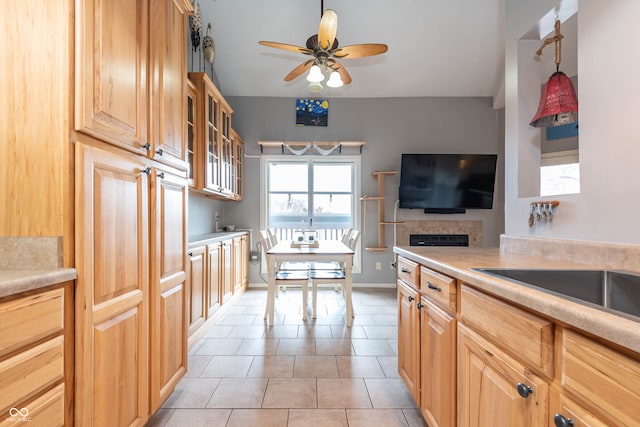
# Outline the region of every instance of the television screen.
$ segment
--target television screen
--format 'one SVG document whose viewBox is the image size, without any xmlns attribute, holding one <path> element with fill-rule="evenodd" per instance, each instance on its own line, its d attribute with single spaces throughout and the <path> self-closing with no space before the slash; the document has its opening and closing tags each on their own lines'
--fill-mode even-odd
<svg viewBox="0 0 640 427">
<path fill-rule="evenodd" d="M 399 208 L 440 209 L 492 209 L 497 156 L 493 154 L 402 154 L 399 196 Z"/>
</svg>

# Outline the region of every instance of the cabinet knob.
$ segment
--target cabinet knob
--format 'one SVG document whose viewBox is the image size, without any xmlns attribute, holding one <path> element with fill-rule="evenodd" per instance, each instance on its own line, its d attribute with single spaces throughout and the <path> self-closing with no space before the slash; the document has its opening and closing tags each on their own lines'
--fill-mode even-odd
<svg viewBox="0 0 640 427">
<path fill-rule="evenodd" d="M 408 301 L 410 302 L 414 301 L 415 298 L 412 296 L 408 296 Z"/>
<path fill-rule="evenodd" d="M 555 414 L 553 420 L 554 418 L 554 423 L 556 427 L 572 427 L 574 426 L 574 422 L 569 418 L 569 419 L 565 418 L 563 415 L 559 414 Z"/>
<path fill-rule="evenodd" d="M 160 172 L 157 176 L 162 179 L 164 179 L 165 175 L 164 172 Z"/>
<path fill-rule="evenodd" d="M 423 308 L 424 306 L 425 305 L 420 302 L 419 301 L 416 305 L 417 309 L 419 310 Z"/>
<path fill-rule="evenodd" d="M 533 393 L 533 389 L 529 386 L 526 385 L 522 383 L 518 383 L 516 387 L 519 395 L 524 398 L 526 398 L 531 394 Z"/>
<path fill-rule="evenodd" d="M 148 167 L 144 169 L 143 168 L 142 173 L 143 173 L 149 176 L 150 174 L 151 176 L 151 169 L 152 168 Z"/>
<path fill-rule="evenodd" d="M 149 151 L 151 147 L 149 143 L 146 143 L 142 145 L 141 148 L 145 149 L 145 150 Z"/>
<path fill-rule="evenodd" d="M 193 252 L 189 252 L 188 254 L 189 256 L 193 256 Z"/>
<path fill-rule="evenodd" d="M 434 290 L 438 292 L 441 292 L 441 288 L 433 285 L 428 281 L 427 282 L 427 287 L 430 289 Z"/>
<path fill-rule="evenodd" d="M 158 149 L 155 153 L 159 155 L 160 156 L 164 155 L 163 154 L 163 149 Z"/>
</svg>

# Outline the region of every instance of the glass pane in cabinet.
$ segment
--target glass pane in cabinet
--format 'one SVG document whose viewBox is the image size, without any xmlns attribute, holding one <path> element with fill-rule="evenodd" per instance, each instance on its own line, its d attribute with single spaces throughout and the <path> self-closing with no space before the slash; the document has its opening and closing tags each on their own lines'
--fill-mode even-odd
<svg viewBox="0 0 640 427">
<path fill-rule="evenodd" d="M 190 97 L 188 97 L 188 115 L 187 119 L 189 123 L 193 123 L 193 99 Z"/>
<path fill-rule="evenodd" d="M 188 151 L 192 152 L 194 151 L 193 142 L 194 144 L 194 139 L 193 126 L 189 125 L 187 129 L 188 136 L 187 134 L 188 142 Z"/>
<path fill-rule="evenodd" d="M 211 96 L 208 96 L 208 119 L 209 123 L 214 123 L 215 125 L 214 119 L 215 113 L 214 115 L 213 106 L 213 100 Z"/>
</svg>

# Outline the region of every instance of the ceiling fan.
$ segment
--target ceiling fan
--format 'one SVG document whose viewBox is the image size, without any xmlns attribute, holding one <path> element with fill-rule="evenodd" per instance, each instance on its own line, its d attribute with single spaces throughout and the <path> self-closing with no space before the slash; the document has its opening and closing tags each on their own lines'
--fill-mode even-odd
<svg viewBox="0 0 640 427">
<path fill-rule="evenodd" d="M 344 84 L 350 84 L 352 80 L 348 72 L 336 59 L 360 58 L 382 54 L 388 50 L 387 45 L 374 43 L 364 44 L 358 44 L 340 47 L 336 37 L 337 31 L 337 13 L 331 9 L 324 10 L 323 1 L 321 1 L 321 18 L 317 34 L 313 35 L 307 39 L 305 47 L 270 41 L 259 41 L 260 45 L 304 54 L 313 57 L 294 68 L 283 80 L 288 81 L 294 80 L 306 71 L 310 70 L 310 76 L 308 80 L 312 82 L 308 90 L 317 91 L 322 90 L 320 82 L 324 78 L 320 70 L 325 70 L 330 76 L 328 86 L 338 87 Z M 310 69 L 317 65 L 318 69 Z M 313 76 L 317 76 L 314 80 Z M 311 86 L 315 83 L 315 87 Z"/>
</svg>

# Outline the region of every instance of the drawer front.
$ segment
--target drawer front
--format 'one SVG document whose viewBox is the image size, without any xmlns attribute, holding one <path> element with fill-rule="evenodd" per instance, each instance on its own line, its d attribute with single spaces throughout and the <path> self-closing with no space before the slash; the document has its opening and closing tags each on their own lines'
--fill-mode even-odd
<svg viewBox="0 0 640 427">
<path fill-rule="evenodd" d="M 58 385 L 41 396 L 24 404 L 19 404 L 20 408 L 12 408 L 7 413 L 8 417 L 0 421 L 0 427 L 14 427 L 18 425 L 25 425 L 59 427 L 64 425 L 64 383 Z M 21 424 L 24 422 L 28 424 Z"/>
<path fill-rule="evenodd" d="M 614 419 L 616 425 L 636 425 L 640 419 L 640 391 L 637 387 L 640 383 L 640 360 L 629 357 L 566 328 L 563 332 L 562 365 L 562 384 L 564 388 L 592 403 L 596 407 L 601 408 L 603 412 Z"/>
<path fill-rule="evenodd" d="M 450 313 L 455 313 L 456 309 L 456 293 L 455 279 L 432 270 L 425 267 L 421 267 L 420 272 L 420 292 L 425 296 Z"/>
<path fill-rule="evenodd" d="M 63 288 L 48 291 L 13 300 L 0 304 L 0 353 L 0 357 L 30 343 L 62 330 L 63 326 L 63 311 L 64 307 Z"/>
<path fill-rule="evenodd" d="M 397 274 L 399 279 L 403 281 L 407 284 L 417 289 L 419 285 L 419 271 L 420 266 L 415 262 L 403 257 L 399 256 L 397 264 Z"/>
<path fill-rule="evenodd" d="M 461 289 L 461 318 L 463 322 L 493 341 L 530 368 L 534 368 L 549 378 L 553 378 L 553 340 L 554 326 L 552 322 L 480 292 L 462 284 Z"/>
<path fill-rule="evenodd" d="M 0 411 L 6 408 L 7 410 L 31 395 L 63 379 L 64 373 L 64 336 L 59 336 L 16 355 L 0 363 Z"/>
</svg>

